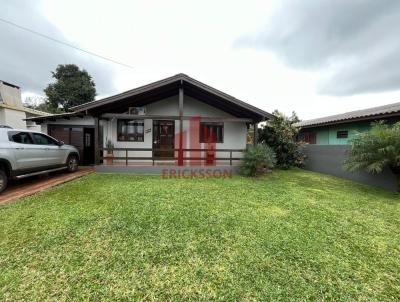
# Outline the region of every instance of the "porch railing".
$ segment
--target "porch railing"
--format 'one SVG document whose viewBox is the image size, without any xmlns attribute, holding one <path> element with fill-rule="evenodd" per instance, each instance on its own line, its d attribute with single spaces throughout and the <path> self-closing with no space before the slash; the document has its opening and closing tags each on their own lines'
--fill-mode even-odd
<svg viewBox="0 0 400 302">
<path fill-rule="evenodd" d="M 246 149 L 175 149 L 164 149 L 142 148 L 114 148 L 112 152 L 122 152 L 125 156 L 108 156 L 105 154 L 106 148 L 99 148 L 99 159 L 104 161 L 105 160 L 121 160 L 125 161 L 125 165 L 128 166 L 130 160 L 144 160 L 151 161 L 153 166 L 155 165 L 155 161 L 199 161 L 203 162 L 212 161 L 229 161 L 229 165 L 232 167 L 233 161 L 238 161 L 244 159 L 241 157 L 233 157 L 234 153 L 243 153 Z M 146 151 L 151 152 L 151 156 L 130 156 L 129 153 L 130 151 L 141 152 Z M 166 157 L 154 156 L 154 152 L 173 152 L 174 156 Z M 209 154 L 209 156 L 188 156 L 184 155 L 188 152 L 197 152 L 201 154 Z M 219 153 L 229 153 L 229 157 L 217 157 L 216 154 Z M 179 156 L 176 156 L 177 152 Z"/>
</svg>

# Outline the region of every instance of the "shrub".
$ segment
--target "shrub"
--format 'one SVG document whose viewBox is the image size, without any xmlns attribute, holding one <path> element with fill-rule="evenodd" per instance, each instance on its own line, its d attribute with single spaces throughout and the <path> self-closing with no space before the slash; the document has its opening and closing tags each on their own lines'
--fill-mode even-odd
<svg viewBox="0 0 400 302">
<path fill-rule="evenodd" d="M 345 169 L 351 172 L 363 169 L 370 173 L 381 173 L 385 167 L 389 167 L 396 176 L 397 177 L 400 190 L 400 122 L 393 125 L 388 125 L 382 122 L 374 123 L 370 131 L 358 134 L 356 137 L 351 140 L 352 148 L 344 164 Z"/>
<path fill-rule="evenodd" d="M 240 167 L 240 171 L 242 175 L 249 176 L 255 176 L 266 173 L 268 169 L 272 169 L 275 165 L 276 159 L 274 151 L 269 147 L 265 145 L 259 145 L 255 146 L 249 146 L 244 153 L 243 162 L 242 166 Z"/>
<path fill-rule="evenodd" d="M 292 116 L 288 117 L 278 111 L 273 112 L 275 118 L 267 121 L 263 128 L 259 130 L 259 142 L 270 146 L 276 154 L 277 166 L 284 169 L 287 169 L 293 166 L 302 167 L 305 157 L 300 149 L 300 144 L 296 142 L 296 137 L 298 133 L 298 128 L 293 125 L 299 121 L 297 114 L 293 112 Z"/>
</svg>

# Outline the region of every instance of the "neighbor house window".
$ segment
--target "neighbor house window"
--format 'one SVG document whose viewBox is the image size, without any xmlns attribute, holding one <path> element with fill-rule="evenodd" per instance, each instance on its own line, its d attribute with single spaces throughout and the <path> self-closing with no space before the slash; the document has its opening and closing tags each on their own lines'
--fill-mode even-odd
<svg viewBox="0 0 400 302">
<path fill-rule="evenodd" d="M 348 138 L 348 131 L 337 131 L 337 138 L 340 139 L 344 139 Z"/>
<path fill-rule="evenodd" d="M 200 143 L 223 143 L 223 137 L 224 127 L 223 123 L 213 122 L 204 122 L 200 123 Z"/>
<path fill-rule="evenodd" d="M 144 121 L 142 120 L 118 120 L 117 125 L 117 137 L 118 141 L 122 141 L 143 142 L 144 140 Z"/>
</svg>

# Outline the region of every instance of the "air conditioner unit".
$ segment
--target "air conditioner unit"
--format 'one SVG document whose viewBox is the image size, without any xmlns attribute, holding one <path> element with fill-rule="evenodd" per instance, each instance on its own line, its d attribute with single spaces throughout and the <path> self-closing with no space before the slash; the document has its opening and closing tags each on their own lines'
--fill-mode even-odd
<svg viewBox="0 0 400 302">
<path fill-rule="evenodd" d="M 145 115 L 146 113 L 146 108 L 144 107 L 129 107 L 129 114 L 136 115 Z"/>
</svg>

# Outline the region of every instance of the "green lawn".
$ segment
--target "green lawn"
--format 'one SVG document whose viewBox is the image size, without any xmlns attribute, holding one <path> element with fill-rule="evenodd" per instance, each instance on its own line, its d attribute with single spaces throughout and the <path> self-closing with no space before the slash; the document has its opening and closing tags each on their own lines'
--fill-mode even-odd
<svg viewBox="0 0 400 302">
<path fill-rule="evenodd" d="M 285 301 L 323 300 L 350 301 L 387 301 L 400 299 L 400 195 L 311 172 L 293 170 L 275 172 L 271 175 L 258 179 L 235 177 L 231 179 L 186 180 L 162 179 L 158 176 L 146 176 L 94 174 L 34 196 L 0 207 L 0 301 L 25 300 L 29 301 L 114 300 L 124 301 L 139 300 L 210 301 L 256 300 Z"/>
</svg>

